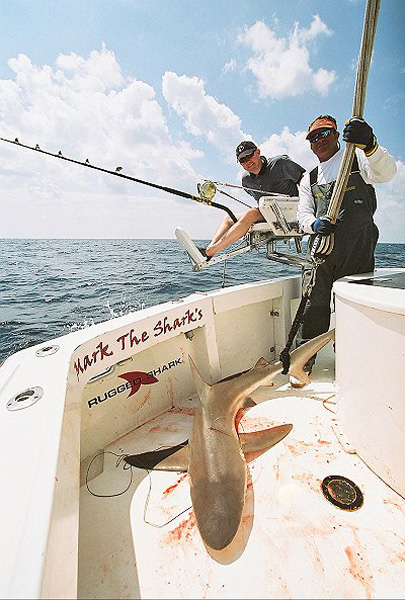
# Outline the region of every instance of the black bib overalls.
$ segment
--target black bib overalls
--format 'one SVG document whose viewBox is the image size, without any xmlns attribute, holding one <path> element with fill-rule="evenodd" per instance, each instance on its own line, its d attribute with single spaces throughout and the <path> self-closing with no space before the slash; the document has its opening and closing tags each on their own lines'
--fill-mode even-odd
<svg viewBox="0 0 405 600">
<path fill-rule="evenodd" d="M 373 218 L 376 208 L 376 195 L 373 186 L 365 182 L 360 173 L 357 158 L 355 157 L 342 204 L 341 217 L 335 231 L 334 247 L 331 253 L 325 257 L 325 261 L 318 268 L 315 282 L 297 339 L 298 345 L 327 331 L 329 327 L 331 309 L 330 309 L 332 285 L 335 280 L 348 275 L 372 272 L 375 264 L 374 253 L 378 237 L 378 229 L 374 222 Z M 310 173 L 311 190 L 315 201 L 317 218 L 326 214 L 335 182 L 324 184 L 317 184 L 318 167 Z M 311 272 L 309 265 L 303 272 L 303 283 L 304 289 Z M 309 252 L 316 235 L 310 237 Z"/>
</svg>

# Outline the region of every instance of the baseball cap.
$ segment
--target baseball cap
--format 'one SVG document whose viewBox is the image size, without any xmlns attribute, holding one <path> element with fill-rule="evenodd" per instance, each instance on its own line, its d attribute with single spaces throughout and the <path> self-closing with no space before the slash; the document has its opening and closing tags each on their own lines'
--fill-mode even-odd
<svg viewBox="0 0 405 600">
<path fill-rule="evenodd" d="M 321 115 L 314 120 L 310 125 L 308 129 L 308 133 L 305 139 L 308 139 L 312 133 L 318 130 L 323 129 L 332 129 L 337 130 L 337 125 L 335 119 L 329 115 Z"/>
<path fill-rule="evenodd" d="M 251 154 L 256 150 L 257 150 L 257 147 L 255 143 L 251 141 L 243 141 L 237 146 L 236 151 L 236 157 L 238 161 L 242 158 Z"/>
</svg>

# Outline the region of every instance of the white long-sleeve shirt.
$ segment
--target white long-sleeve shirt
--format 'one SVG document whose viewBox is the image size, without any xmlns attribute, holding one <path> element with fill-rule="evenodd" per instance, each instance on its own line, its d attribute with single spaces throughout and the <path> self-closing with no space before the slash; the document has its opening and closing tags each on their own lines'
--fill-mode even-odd
<svg viewBox="0 0 405 600">
<path fill-rule="evenodd" d="M 358 148 L 355 149 L 361 175 L 367 184 L 382 183 L 388 182 L 395 176 L 397 169 L 395 161 L 385 148 L 379 146 L 375 152 L 369 157 L 366 157 L 364 151 Z M 316 218 L 315 214 L 316 210 L 314 199 L 311 190 L 309 172 L 304 174 L 299 187 L 299 195 L 300 199 L 298 209 L 298 220 L 301 231 L 308 234 L 313 234 L 312 224 L 315 222 Z M 326 184 L 336 181 L 340 166 L 343 154 L 343 147 L 327 161 L 318 164 L 318 171 L 317 184 Z"/>
</svg>

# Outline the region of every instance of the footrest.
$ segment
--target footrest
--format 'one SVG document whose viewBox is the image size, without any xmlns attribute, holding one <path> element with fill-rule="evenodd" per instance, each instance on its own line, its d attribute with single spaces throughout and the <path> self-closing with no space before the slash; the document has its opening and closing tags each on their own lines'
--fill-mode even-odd
<svg viewBox="0 0 405 600">
<path fill-rule="evenodd" d="M 186 252 L 193 266 L 193 270 L 197 271 L 200 270 L 202 265 L 207 262 L 207 259 L 203 256 L 194 243 L 185 231 L 181 227 L 177 227 L 175 230 L 176 237 Z"/>
</svg>

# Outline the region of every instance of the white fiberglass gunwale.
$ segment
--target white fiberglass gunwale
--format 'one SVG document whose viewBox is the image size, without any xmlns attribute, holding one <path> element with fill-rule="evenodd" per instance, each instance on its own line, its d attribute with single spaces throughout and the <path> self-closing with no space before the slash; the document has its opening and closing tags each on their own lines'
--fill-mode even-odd
<svg viewBox="0 0 405 600">
<path fill-rule="evenodd" d="M 334 382 L 334 355 L 332 343 L 320 352 L 310 385 L 300 390 L 291 390 L 284 375 L 278 375 L 273 388 L 260 387 L 252 396 L 258 404 L 244 415 L 240 427 L 246 432 L 289 422 L 294 428 L 285 439 L 251 463 L 243 531 L 237 545 L 220 561 L 206 553 L 190 510 L 188 475 L 124 469 L 117 456 L 178 444 L 188 437 L 197 400 L 186 357 L 191 356 L 206 380 L 213 382 L 251 367 L 260 356 L 275 360 L 284 344 L 300 295 L 300 277 L 291 277 L 193 295 L 179 301 L 145 309 L 27 349 L 10 357 L 0 369 L 2 477 L 2 499 L 1 528 L 8 545 L 2 545 L 0 596 L 15 598 L 64 597 L 98 598 L 107 597 L 302 597 L 353 598 L 404 597 L 405 500 L 369 467 L 339 424 L 339 401 Z M 322 494 L 321 483 L 329 475 L 343 475 L 356 483 L 364 496 L 364 506 L 350 513 L 330 504 Z M 32 406 L 16 411 L 7 410 L 9 399 L 34 386 L 43 387 L 43 396 Z M 338 332 L 343 320 L 337 315 L 336 347 L 337 365 L 341 369 L 340 350 L 352 344 L 357 320 L 351 323 L 343 338 Z M 356 388 L 355 372 L 350 381 L 341 378 L 344 393 Z M 387 376 L 386 368 L 381 377 L 388 393 L 396 376 Z M 363 428 L 353 405 L 350 414 L 353 422 Z M 386 444 L 395 430 L 393 426 L 383 435 Z M 45 350 L 58 346 L 56 353 Z"/>
<path fill-rule="evenodd" d="M 130 430 L 172 406 L 174 402 L 172 390 L 165 387 L 163 394 L 156 394 L 156 402 L 148 402 L 141 415 L 122 410 L 120 431 L 109 433 L 110 414 L 99 420 L 100 410 L 118 412 L 105 402 L 84 425 L 82 406 L 83 389 L 91 378 L 110 366 L 120 364 L 140 354 L 144 357 L 154 348 L 165 356 L 173 343 L 175 359 L 179 356 L 179 345 L 192 344 L 204 365 L 203 375 L 214 380 L 251 366 L 258 351 L 268 356 L 271 346 L 275 355 L 274 336 L 283 344 L 291 316 L 290 299 L 300 297 L 300 277 L 293 277 L 243 285 L 210 293 L 194 294 L 184 299 L 153 307 L 113 319 L 24 350 L 8 358 L 0 369 L 2 478 L 4 510 L 1 517 L 1 527 L 8 545 L 2 548 L 1 562 L 5 575 L 1 579 L 0 593 L 14 597 L 39 597 L 43 587 L 67 589 L 70 594 L 75 594 L 77 562 L 78 485 L 80 461 L 87 457 L 79 454 L 87 435 L 80 441 L 81 427 L 88 426 L 89 449 L 102 447 Z M 228 325 L 234 325 L 234 313 L 240 308 L 251 313 L 250 321 L 246 323 L 246 332 L 256 341 L 243 355 L 233 353 L 242 340 L 236 326 L 230 334 Z M 7 408 L 8 403 L 23 392 L 37 386 L 43 387 L 43 397 L 31 407 L 11 412 Z M 49 576 L 43 560 L 53 546 L 53 539 L 62 557 L 66 554 L 63 572 L 52 568 Z M 58 352 L 37 356 L 36 351 L 58 345 Z M 190 394 L 191 381 L 188 377 L 179 387 L 184 387 L 184 394 Z M 273 305 L 283 309 L 276 323 L 272 315 Z M 266 319 L 266 329 L 257 339 L 262 319 Z M 64 547 L 60 547 L 60 523 L 63 527 Z M 184 334 L 193 330 L 193 341 L 188 340 Z M 249 311 L 249 306 L 262 307 L 257 311 Z M 93 429 L 93 420 L 101 430 Z M 45 583 L 41 579 L 45 567 Z M 217 347 L 221 338 L 223 349 Z"/>
</svg>

